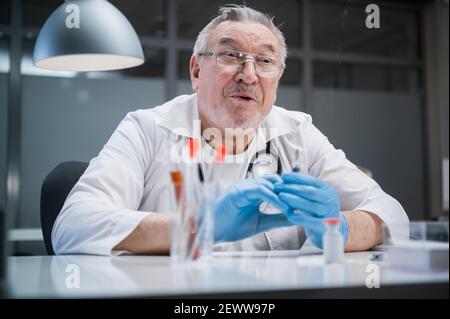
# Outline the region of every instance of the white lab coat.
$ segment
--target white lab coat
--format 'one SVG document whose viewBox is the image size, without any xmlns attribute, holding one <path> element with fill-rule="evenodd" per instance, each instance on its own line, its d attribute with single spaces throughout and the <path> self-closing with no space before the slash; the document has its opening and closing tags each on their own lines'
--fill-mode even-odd
<svg viewBox="0 0 450 319">
<path fill-rule="evenodd" d="M 94 254 L 107 255 L 119 253 L 112 250 L 114 246 L 128 236 L 143 219 L 151 214 L 168 213 L 171 207 L 169 199 L 169 155 L 171 147 L 179 136 L 195 136 L 193 120 L 198 119 L 196 94 L 180 96 L 158 107 L 130 112 L 121 122 L 98 156 L 92 159 L 86 171 L 69 194 L 52 230 L 52 243 L 56 254 Z M 281 160 L 283 171 L 290 171 L 294 162 L 295 148 L 300 148 L 300 170 L 328 182 L 336 188 L 340 196 L 342 210 L 363 210 L 375 213 L 387 224 L 393 239 L 402 235 L 402 229 L 393 226 L 408 223 L 408 217 L 400 204 L 395 199 L 383 192 L 379 185 L 347 160 L 343 151 L 335 149 L 325 136 L 312 124 L 312 118 L 306 113 L 289 111 L 275 105 L 260 127 L 265 128 L 276 128 L 276 132 L 267 130 L 258 135 L 252 147 L 244 155 L 249 159 L 240 164 L 230 164 L 228 171 L 221 176 L 219 189 L 222 193 L 233 181 L 244 177 L 251 157 L 255 151 L 265 150 L 266 140 L 271 140 Z M 304 233 L 301 227 L 292 226 L 275 229 L 238 242 L 214 246 L 216 250 L 240 250 L 257 249 L 261 250 L 300 249 L 304 239 Z"/>
</svg>

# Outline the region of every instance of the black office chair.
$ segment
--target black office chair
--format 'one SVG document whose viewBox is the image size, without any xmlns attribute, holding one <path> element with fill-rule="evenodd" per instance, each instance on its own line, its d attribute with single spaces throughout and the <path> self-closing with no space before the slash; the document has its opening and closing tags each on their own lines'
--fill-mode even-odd
<svg viewBox="0 0 450 319">
<path fill-rule="evenodd" d="M 54 223 L 69 193 L 86 169 L 88 165 L 88 163 L 76 161 L 71 161 L 69 162 L 63 162 L 53 169 L 46 177 L 42 185 L 41 192 L 40 212 L 42 232 L 46 249 L 49 255 L 55 255 L 51 241 L 51 234 Z"/>
</svg>

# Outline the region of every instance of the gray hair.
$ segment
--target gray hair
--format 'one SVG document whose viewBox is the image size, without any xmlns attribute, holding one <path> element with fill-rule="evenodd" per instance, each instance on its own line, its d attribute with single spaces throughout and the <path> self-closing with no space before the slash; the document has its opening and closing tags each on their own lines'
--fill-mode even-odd
<svg viewBox="0 0 450 319">
<path fill-rule="evenodd" d="M 194 54 L 196 55 L 205 49 L 207 40 L 211 31 L 219 24 L 225 21 L 248 21 L 260 23 L 264 25 L 270 29 L 278 40 L 281 48 L 281 62 L 283 67 L 285 67 L 285 62 L 287 55 L 287 48 L 284 35 L 273 22 L 273 18 L 254 9 L 243 5 L 235 5 L 233 4 L 220 7 L 218 16 L 212 19 L 200 32 L 197 37 L 193 51 Z"/>
</svg>

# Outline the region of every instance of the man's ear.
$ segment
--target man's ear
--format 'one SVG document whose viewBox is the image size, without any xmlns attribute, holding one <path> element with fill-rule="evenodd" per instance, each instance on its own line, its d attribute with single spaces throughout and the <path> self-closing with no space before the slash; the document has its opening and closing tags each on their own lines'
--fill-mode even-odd
<svg viewBox="0 0 450 319">
<path fill-rule="evenodd" d="M 196 93 L 199 85 L 199 78 L 200 68 L 198 62 L 198 56 L 194 54 L 191 56 L 190 63 L 190 73 L 192 88 Z"/>
</svg>

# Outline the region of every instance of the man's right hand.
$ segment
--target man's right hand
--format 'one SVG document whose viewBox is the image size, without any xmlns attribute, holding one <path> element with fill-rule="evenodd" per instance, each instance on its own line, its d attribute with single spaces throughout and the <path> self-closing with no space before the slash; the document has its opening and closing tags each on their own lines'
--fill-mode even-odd
<svg viewBox="0 0 450 319">
<path fill-rule="evenodd" d="M 274 185 L 278 183 L 283 183 L 279 175 L 269 175 L 263 177 L 252 179 L 241 179 L 230 186 L 228 190 L 217 199 L 214 210 L 215 223 L 214 228 L 214 238 L 215 242 L 223 242 L 240 240 L 274 228 L 293 225 L 287 219 L 285 214 L 266 215 L 259 212 L 259 206 L 261 202 L 267 202 L 285 212 L 289 210 L 289 206 L 282 202 L 274 192 Z"/>
</svg>

